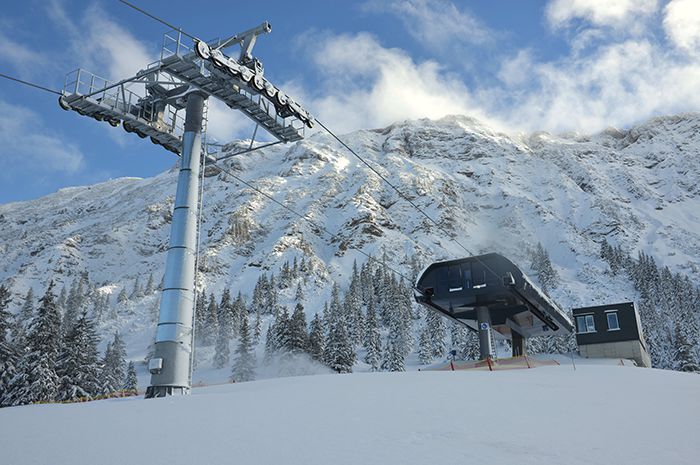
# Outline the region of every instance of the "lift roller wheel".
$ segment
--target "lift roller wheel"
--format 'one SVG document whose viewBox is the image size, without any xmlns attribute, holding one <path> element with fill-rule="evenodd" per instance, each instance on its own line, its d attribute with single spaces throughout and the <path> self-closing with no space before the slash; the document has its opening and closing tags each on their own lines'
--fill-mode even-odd
<svg viewBox="0 0 700 465">
<path fill-rule="evenodd" d="M 259 75 L 257 74 L 253 76 L 253 77 L 250 81 L 250 85 L 254 88 L 259 91 L 263 91 L 265 87 L 265 80 Z"/>
<path fill-rule="evenodd" d="M 209 60 L 211 57 L 211 50 L 209 46 L 206 42 L 201 41 L 197 41 L 195 48 L 197 55 L 201 58 L 205 60 Z"/>
<path fill-rule="evenodd" d="M 106 121 L 113 127 L 118 127 L 121 123 L 122 122 L 118 119 L 111 118 Z"/>
<path fill-rule="evenodd" d="M 276 95 L 278 91 L 271 83 L 267 82 L 265 82 L 264 86 L 264 90 L 267 97 L 271 99 L 273 99 Z"/>
<path fill-rule="evenodd" d="M 279 90 L 275 98 L 277 104 L 283 107 L 286 106 L 289 100 L 286 94 Z"/>
<path fill-rule="evenodd" d="M 252 80 L 255 75 L 254 75 L 253 71 L 246 67 L 241 66 L 241 78 L 244 82 L 248 83 Z"/>
<path fill-rule="evenodd" d="M 58 99 L 58 101 L 59 105 L 62 109 L 67 111 L 72 109 L 68 103 L 65 98 L 65 96 L 61 95 Z"/>
<path fill-rule="evenodd" d="M 125 131 L 129 133 L 133 133 L 134 131 L 130 124 L 125 122 L 122 126 Z"/>
<path fill-rule="evenodd" d="M 228 58 L 227 68 L 229 72 L 229 73 L 235 77 L 240 77 L 241 75 L 241 70 L 240 65 L 233 60 L 234 59 Z"/>
<path fill-rule="evenodd" d="M 215 49 L 210 52 L 211 60 L 216 67 L 223 70 L 228 70 L 228 58 L 223 55 L 220 51 Z"/>
</svg>

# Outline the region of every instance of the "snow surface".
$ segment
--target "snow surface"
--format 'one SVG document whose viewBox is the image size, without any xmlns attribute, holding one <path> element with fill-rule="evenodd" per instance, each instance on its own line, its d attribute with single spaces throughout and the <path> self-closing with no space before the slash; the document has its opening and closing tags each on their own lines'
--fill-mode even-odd
<svg viewBox="0 0 700 465">
<path fill-rule="evenodd" d="M 192 396 L 149 400 L 130 398 L 66 405 L 36 405 L 0 409 L 0 462 L 7 465 L 182 464 L 429 464 L 631 464 L 696 464 L 700 449 L 700 375 L 648 369 L 592 364 L 589 360 L 573 370 L 570 365 L 498 372 L 420 372 L 309 376 L 267 380 L 195 389 Z"/>
</svg>

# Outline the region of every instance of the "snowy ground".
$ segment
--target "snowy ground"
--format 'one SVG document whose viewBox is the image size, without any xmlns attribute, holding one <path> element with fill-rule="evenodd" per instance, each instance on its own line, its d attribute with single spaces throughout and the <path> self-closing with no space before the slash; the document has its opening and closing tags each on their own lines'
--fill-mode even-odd
<svg viewBox="0 0 700 465">
<path fill-rule="evenodd" d="M 531 464 L 696 464 L 700 449 L 700 376 L 675 372 L 588 363 L 578 364 L 575 372 L 570 365 L 498 372 L 416 372 L 313 376 L 275 379 L 195 389 L 193 396 L 151 400 L 129 398 L 68 405 L 38 405 L 0 409 L 0 463 L 9 465 L 180 464 L 428 464 Z"/>
</svg>

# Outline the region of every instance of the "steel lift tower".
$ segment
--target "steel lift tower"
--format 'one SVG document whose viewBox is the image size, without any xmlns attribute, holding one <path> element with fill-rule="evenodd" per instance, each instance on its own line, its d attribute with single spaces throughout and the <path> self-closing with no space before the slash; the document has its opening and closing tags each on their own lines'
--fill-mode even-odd
<svg viewBox="0 0 700 465">
<path fill-rule="evenodd" d="M 180 165 L 155 342 L 155 353 L 149 364 L 151 383 L 146 392 L 147 398 L 189 393 L 191 386 L 194 320 L 198 214 L 198 200 L 200 189 L 200 170 L 205 161 L 219 161 L 216 157 L 207 153 L 205 134 L 207 100 L 212 97 L 243 113 L 256 123 L 253 140 L 259 126 L 263 128 L 277 140 L 272 144 L 294 142 L 303 138 L 305 127 L 312 128 L 314 121 L 308 112 L 265 78 L 262 63 L 251 54 L 258 36 L 271 32 L 271 25 L 264 21 L 260 26 L 222 40 L 203 41 L 178 30 L 165 34 L 161 58 L 127 79 L 112 83 L 80 69 L 69 74 L 59 101 L 61 107 L 124 129 L 180 155 Z M 224 55 L 224 50 L 239 45 L 240 51 L 236 57 Z M 183 41 L 183 37 L 191 39 L 189 46 Z M 253 149 L 252 141 L 249 149 L 237 152 L 243 153 Z"/>
</svg>

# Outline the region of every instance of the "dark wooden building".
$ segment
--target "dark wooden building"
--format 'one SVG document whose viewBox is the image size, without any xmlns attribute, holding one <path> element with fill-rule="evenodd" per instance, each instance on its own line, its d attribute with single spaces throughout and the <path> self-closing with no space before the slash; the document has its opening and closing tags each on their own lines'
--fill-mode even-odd
<svg viewBox="0 0 700 465">
<path fill-rule="evenodd" d="M 639 316 L 633 302 L 620 303 L 591 307 L 577 308 L 572 311 L 576 327 L 576 338 L 581 356 L 588 358 L 622 358 L 634 360 L 638 366 L 650 367 L 651 363 L 643 333 Z"/>
</svg>

